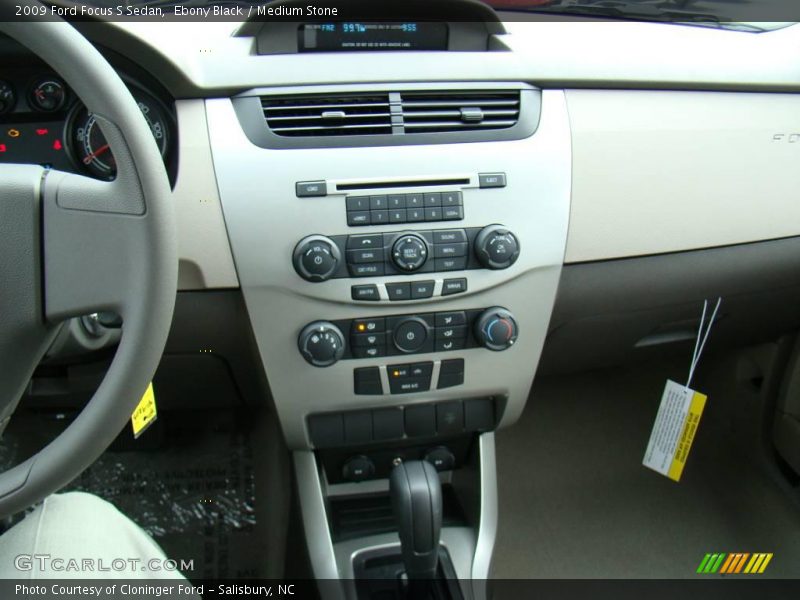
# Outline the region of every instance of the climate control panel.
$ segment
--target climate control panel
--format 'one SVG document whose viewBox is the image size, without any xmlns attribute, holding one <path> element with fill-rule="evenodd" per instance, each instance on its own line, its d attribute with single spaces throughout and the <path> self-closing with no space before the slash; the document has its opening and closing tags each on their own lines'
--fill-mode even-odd
<svg viewBox="0 0 800 600">
<path fill-rule="evenodd" d="M 491 307 L 486 309 L 413 314 L 331 321 L 316 321 L 308 324 L 301 331 L 298 338 L 298 347 L 302 356 L 309 364 L 319 367 L 331 366 L 341 359 L 374 358 L 459 350 L 482 347 L 495 351 L 502 351 L 514 345 L 518 336 L 518 325 L 510 311 L 501 307 Z"/>
</svg>

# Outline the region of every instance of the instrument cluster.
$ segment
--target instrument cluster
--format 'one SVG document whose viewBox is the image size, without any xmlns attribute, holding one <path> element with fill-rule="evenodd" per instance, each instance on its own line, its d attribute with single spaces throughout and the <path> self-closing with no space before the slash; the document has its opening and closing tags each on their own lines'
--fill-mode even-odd
<svg viewBox="0 0 800 600">
<path fill-rule="evenodd" d="M 113 179 L 116 174 L 116 163 L 100 126 L 95 118 L 60 77 L 48 71 L 34 71 L 22 67 L 5 70 L 0 74 L 0 163 L 27 163 L 86 175 L 105 180 Z M 138 106 L 145 118 L 167 166 L 172 165 L 176 135 L 174 115 L 166 102 L 140 84 L 123 76 Z"/>
</svg>

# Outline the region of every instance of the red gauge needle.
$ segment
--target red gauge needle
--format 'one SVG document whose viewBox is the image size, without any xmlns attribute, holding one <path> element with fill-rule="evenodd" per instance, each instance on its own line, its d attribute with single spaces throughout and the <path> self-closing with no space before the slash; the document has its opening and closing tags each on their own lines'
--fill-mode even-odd
<svg viewBox="0 0 800 600">
<path fill-rule="evenodd" d="M 109 149 L 109 144 L 105 144 L 93 152 L 89 154 L 83 158 L 83 163 L 88 165 L 90 163 L 97 157 L 104 152 Z"/>
</svg>

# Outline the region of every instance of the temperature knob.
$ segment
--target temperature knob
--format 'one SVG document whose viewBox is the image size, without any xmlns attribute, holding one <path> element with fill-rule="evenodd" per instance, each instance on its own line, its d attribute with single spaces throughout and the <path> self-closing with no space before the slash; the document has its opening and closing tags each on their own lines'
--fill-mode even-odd
<svg viewBox="0 0 800 600">
<path fill-rule="evenodd" d="M 325 281 L 334 275 L 337 270 L 341 260 L 341 253 L 337 245 L 329 238 L 319 235 L 313 235 L 302 239 L 295 248 L 293 255 L 293 262 L 295 269 L 299 275 L 308 281 L 317 282 Z"/>
<path fill-rule="evenodd" d="M 509 267 L 517 260 L 520 250 L 520 245 L 515 235 L 502 225 L 491 225 L 482 229 L 475 238 L 474 245 L 475 254 L 484 267 L 492 269 L 504 269 Z"/>
<path fill-rule="evenodd" d="M 344 352 L 344 338 L 340 329 L 332 323 L 324 321 L 317 321 L 309 324 L 301 331 L 298 341 L 299 350 L 307 362 L 318 367 L 326 367 L 335 364 L 342 356 Z"/>
<path fill-rule="evenodd" d="M 507 310 L 501 307 L 493 307 L 484 311 L 475 322 L 475 335 L 480 344 L 493 351 L 502 351 L 512 346 L 516 341 L 518 334 L 518 326 L 512 314 Z"/>
</svg>

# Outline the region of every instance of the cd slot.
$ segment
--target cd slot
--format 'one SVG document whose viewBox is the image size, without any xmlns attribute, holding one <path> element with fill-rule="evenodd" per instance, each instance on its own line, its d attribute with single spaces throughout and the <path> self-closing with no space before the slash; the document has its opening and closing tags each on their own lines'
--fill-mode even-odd
<svg viewBox="0 0 800 600">
<path fill-rule="evenodd" d="M 349 191 L 375 189 L 390 188 L 426 187 L 439 186 L 464 186 L 470 183 L 470 178 L 450 178 L 446 179 L 413 180 L 393 181 L 354 182 L 348 183 L 337 183 L 336 186 L 337 191 Z"/>
</svg>

